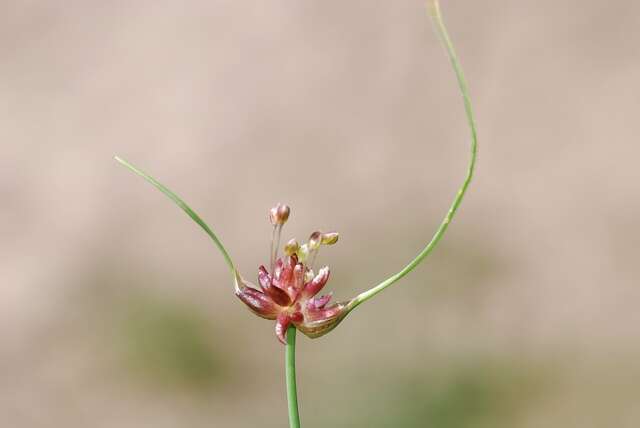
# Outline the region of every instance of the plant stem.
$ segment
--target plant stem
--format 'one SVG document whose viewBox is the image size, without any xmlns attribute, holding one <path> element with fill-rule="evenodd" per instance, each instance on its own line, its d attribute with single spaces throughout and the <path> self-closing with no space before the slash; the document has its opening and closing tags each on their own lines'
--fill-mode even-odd
<svg viewBox="0 0 640 428">
<path fill-rule="evenodd" d="M 295 357 L 296 335 L 296 328 L 293 326 L 289 326 L 286 336 L 285 365 L 288 406 L 290 428 L 300 428 L 300 422 L 298 409 L 297 392 L 296 380 Z"/>
<path fill-rule="evenodd" d="M 428 0 L 427 5 L 436 30 L 448 55 L 458 81 L 459 88 L 462 95 L 466 116 L 471 136 L 471 155 L 466 176 L 443 220 L 431 240 L 421 252 L 407 265 L 402 270 L 388 278 L 376 286 L 355 297 L 347 306 L 349 311 L 365 301 L 373 297 L 409 273 L 429 255 L 442 238 L 460 205 L 473 176 L 477 154 L 477 135 L 474 116 L 467 85 L 466 80 L 451 40 L 442 17 L 438 0 Z"/>
</svg>

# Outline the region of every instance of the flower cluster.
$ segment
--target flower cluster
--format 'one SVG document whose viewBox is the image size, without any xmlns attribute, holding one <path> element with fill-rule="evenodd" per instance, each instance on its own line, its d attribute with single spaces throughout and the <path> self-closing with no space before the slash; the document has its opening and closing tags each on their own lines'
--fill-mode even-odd
<svg viewBox="0 0 640 428">
<path fill-rule="evenodd" d="M 282 228 L 290 215 L 290 207 L 279 204 L 269 211 L 269 218 L 273 226 L 271 249 L 270 268 L 261 265 L 258 270 L 258 288 L 238 275 L 236 283 L 236 294 L 249 308 L 255 314 L 263 318 L 276 321 L 275 332 L 279 340 L 284 344 L 287 329 L 292 324 L 300 331 L 310 338 L 320 337 L 333 329 L 346 315 L 346 302 L 330 303 L 332 294 L 317 296 L 328 281 L 330 271 L 326 266 L 314 272 L 314 262 L 321 246 L 335 244 L 340 236 L 336 232 L 324 233 L 317 231 L 312 233 L 307 243 L 301 245 L 293 238 L 284 245 L 284 255 L 278 258 L 278 250 Z"/>
</svg>

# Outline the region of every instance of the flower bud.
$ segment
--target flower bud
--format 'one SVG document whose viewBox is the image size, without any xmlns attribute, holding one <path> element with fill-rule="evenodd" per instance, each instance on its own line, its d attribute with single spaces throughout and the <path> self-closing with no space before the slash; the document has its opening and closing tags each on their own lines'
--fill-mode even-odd
<svg viewBox="0 0 640 428">
<path fill-rule="evenodd" d="M 330 232 L 322 234 L 321 243 L 324 245 L 331 245 L 335 244 L 338 240 L 339 236 L 338 232 Z"/>
<path fill-rule="evenodd" d="M 320 247 L 322 239 L 322 233 L 318 231 L 312 233 L 309 239 L 308 245 L 310 250 L 316 250 Z"/>
<path fill-rule="evenodd" d="M 276 225 L 281 225 L 285 224 L 289 217 L 290 210 L 289 206 L 282 204 L 278 203 L 275 207 L 271 208 L 269 212 L 269 217 L 271 224 Z"/>
<path fill-rule="evenodd" d="M 287 256 L 291 256 L 297 253 L 298 249 L 300 248 L 299 244 L 295 239 L 291 239 L 286 243 L 284 247 L 284 251 Z"/>
</svg>

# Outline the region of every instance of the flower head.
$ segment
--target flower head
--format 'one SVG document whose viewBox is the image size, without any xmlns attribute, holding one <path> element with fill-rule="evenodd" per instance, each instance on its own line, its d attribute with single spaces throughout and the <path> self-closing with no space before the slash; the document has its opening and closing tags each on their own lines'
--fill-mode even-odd
<svg viewBox="0 0 640 428">
<path fill-rule="evenodd" d="M 312 233 L 307 243 L 301 245 L 293 238 L 284 247 L 284 255 L 278 258 L 278 251 L 282 227 L 288 218 L 290 210 L 286 205 L 279 204 L 270 210 L 269 218 L 274 226 L 271 248 L 271 260 L 269 269 L 263 265 L 258 268 L 258 287 L 247 281 L 238 274 L 236 280 L 236 294 L 248 307 L 255 314 L 263 318 L 276 321 L 275 331 L 278 338 L 282 343 L 286 343 L 285 336 L 288 327 L 292 324 L 300 331 L 311 338 L 319 337 L 334 329 L 347 313 L 345 302 L 329 303 L 333 294 L 318 295 L 329 279 L 330 271 L 326 266 L 314 272 L 314 263 L 321 245 L 332 245 L 339 239 L 336 232 L 324 233 L 317 231 Z"/>
</svg>

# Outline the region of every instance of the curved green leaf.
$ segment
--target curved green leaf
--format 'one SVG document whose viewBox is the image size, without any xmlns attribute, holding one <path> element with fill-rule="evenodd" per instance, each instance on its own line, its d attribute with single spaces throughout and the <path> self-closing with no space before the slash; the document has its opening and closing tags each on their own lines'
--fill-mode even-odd
<svg viewBox="0 0 640 428">
<path fill-rule="evenodd" d="M 454 71 L 462 97 L 471 138 L 470 157 L 467 174 L 448 211 L 432 238 L 418 255 L 401 270 L 374 287 L 356 296 L 347 307 L 349 311 L 376 295 L 406 275 L 418 266 L 431 252 L 437 246 L 455 215 L 469 186 L 474 173 L 477 155 L 477 134 L 473 111 L 464 74 L 451 40 L 443 20 L 438 0 L 428 0 L 427 6 L 436 30 L 446 51 Z"/>
<path fill-rule="evenodd" d="M 196 212 L 192 209 L 178 196 L 151 176 L 125 160 L 115 155 L 115 160 L 146 180 L 167 196 L 198 224 L 211 238 L 221 253 L 230 269 L 231 269 L 234 281 L 237 276 L 235 267 L 227 251 L 217 236 L 213 231 L 200 217 Z"/>
</svg>

